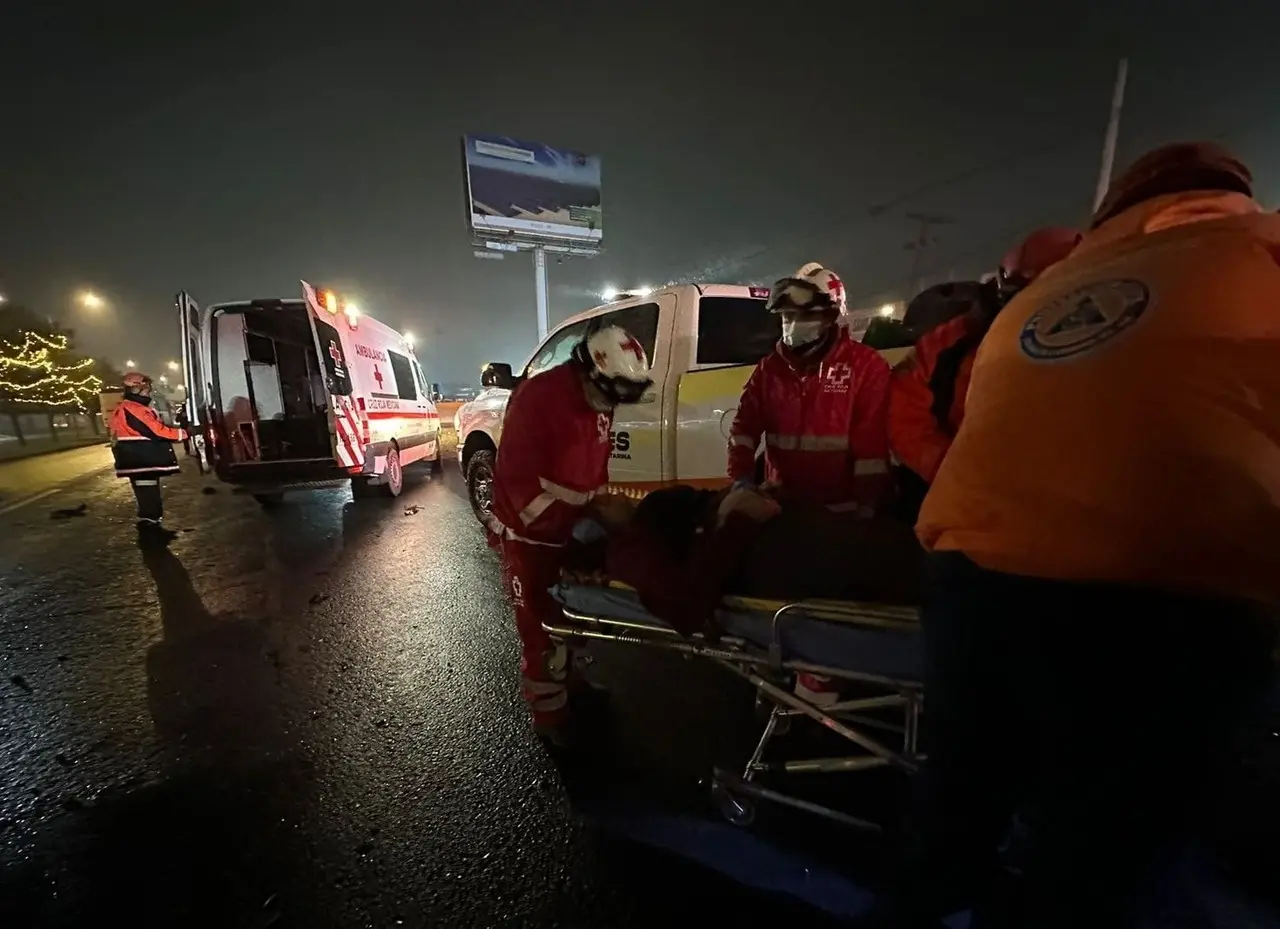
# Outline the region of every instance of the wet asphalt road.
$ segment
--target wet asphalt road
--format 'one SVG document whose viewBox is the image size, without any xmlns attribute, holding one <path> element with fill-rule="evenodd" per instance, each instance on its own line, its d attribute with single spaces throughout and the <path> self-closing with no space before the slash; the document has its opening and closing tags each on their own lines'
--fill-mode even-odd
<svg viewBox="0 0 1280 929">
<path fill-rule="evenodd" d="M 753 731 L 748 695 L 710 669 L 652 653 L 601 652 L 593 670 L 613 690 L 613 710 L 590 761 L 555 763 L 532 735 L 517 692 L 516 639 L 502 599 L 496 562 L 472 520 L 454 464 L 442 479 L 417 475 L 400 500 L 351 502 L 346 488 L 295 495 L 274 513 L 191 471 L 167 483 L 170 525 L 183 531 L 167 551 L 140 551 L 135 542 L 129 488 L 106 471 L 107 450 L 97 448 L 0 475 L 0 926 L 65 926 L 109 923 L 195 927 L 472 926 L 647 927 L 729 921 L 829 924 L 822 914 L 785 897 L 746 888 L 682 856 L 638 842 L 615 821 L 654 823 L 676 814 L 699 835 L 705 821 L 713 856 L 739 856 L 697 783 L 713 761 L 743 758 Z M 805 846 L 836 865 L 875 852 L 824 833 L 779 834 L 783 847 Z M 52 511 L 83 503 L 85 514 L 53 519 Z"/>
</svg>

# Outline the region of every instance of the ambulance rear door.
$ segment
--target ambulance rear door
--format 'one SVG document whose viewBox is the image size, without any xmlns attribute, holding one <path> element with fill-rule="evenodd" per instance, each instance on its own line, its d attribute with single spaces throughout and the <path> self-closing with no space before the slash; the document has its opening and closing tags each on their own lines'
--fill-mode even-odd
<svg viewBox="0 0 1280 929">
<path fill-rule="evenodd" d="M 301 285 L 315 342 L 316 352 L 323 366 L 327 396 L 327 410 L 332 450 L 336 463 L 352 473 L 363 471 L 365 462 L 363 437 L 353 393 L 354 388 L 341 336 L 337 327 L 339 310 L 337 296 L 330 291 L 319 292 L 309 283 L 302 281 Z"/>
<path fill-rule="evenodd" d="M 211 402 L 212 382 L 205 364 L 205 324 L 199 304 L 185 289 L 175 296 L 175 305 L 178 311 L 182 366 L 185 395 L 182 405 L 185 409 L 197 453 L 195 457 L 202 473 L 209 469 L 217 470 L 219 450 L 224 447 L 220 442 L 221 418 Z"/>
</svg>

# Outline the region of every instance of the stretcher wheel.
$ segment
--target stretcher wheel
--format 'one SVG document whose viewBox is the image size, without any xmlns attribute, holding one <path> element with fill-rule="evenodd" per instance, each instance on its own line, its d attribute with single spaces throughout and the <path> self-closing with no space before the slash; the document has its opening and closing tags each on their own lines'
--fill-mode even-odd
<svg viewBox="0 0 1280 929">
<path fill-rule="evenodd" d="M 711 783 L 711 794 L 712 800 L 721 814 L 727 821 L 736 826 L 745 827 L 749 826 L 754 822 L 756 815 L 755 803 L 749 798 L 736 795 L 720 781 L 716 780 Z"/>
</svg>

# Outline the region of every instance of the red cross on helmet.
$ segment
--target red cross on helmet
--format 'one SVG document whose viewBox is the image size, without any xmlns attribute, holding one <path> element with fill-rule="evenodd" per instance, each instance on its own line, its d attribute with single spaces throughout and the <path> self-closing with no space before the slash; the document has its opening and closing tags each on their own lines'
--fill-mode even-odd
<svg viewBox="0 0 1280 929">
<path fill-rule="evenodd" d="M 616 326 L 607 326 L 594 333 L 574 349 L 574 359 L 585 370 L 591 382 L 613 404 L 636 403 L 652 383 L 647 356 L 641 343 L 626 330 Z"/>
<path fill-rule="evenodd" d="M 843 315 L 846 311 L 846 298 L 845 287 L 838 275 L 816 262 L 808 262 L 792 275 L 776 282 L 771 290 L 766 306 L 771 313 L 781 313 L 786 311 L 817 312 L 833 309 Z"/>
</svg>

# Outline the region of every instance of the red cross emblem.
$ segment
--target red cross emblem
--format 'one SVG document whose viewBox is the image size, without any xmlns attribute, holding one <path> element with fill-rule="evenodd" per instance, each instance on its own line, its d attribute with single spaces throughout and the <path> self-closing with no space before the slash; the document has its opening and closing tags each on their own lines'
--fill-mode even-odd
<svg viewBox="0 0 1280 929">
<path fill-rule="evenodd" d="M 831 297 L 833 303 L 838 306 L 843 299 L 845 290 L 843 282 L 839 277 L 832 273 L 829 278 L 828 285 Z"/>
<path fill-rule="evenodd" d="M 374 372 L 374 377 L 378 385 L 380 391 L 383 386 L 383 381 L 384 379 L 377 365 L 375 363 Z"/>
<path fill-rule="evenodd" d="M 635 337 L 629 335 L 627 339 L 620 344 L 621 350 L 631 352 L 639 363 L 645 360 L 643 348 Z"/>
<path fill-rule="evenodd" d="M 342 360 L 342 354 L 336 342 L 330 339 L 328 352 L 334 362 L 335 366 L 341 366 Z"/>
</svg>

